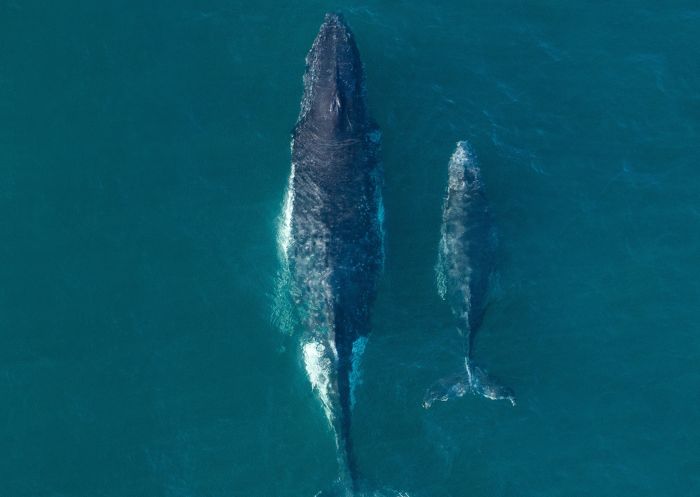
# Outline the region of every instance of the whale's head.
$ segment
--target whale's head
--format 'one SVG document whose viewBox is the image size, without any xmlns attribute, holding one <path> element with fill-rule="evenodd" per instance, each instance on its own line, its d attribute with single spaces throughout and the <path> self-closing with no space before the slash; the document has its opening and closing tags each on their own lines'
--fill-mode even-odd
<svg viewBox="0 0 700 497">
<path fill-rule="evenodd" d="M 336 132 L 340 130 L 351 129 L 365 119 L 364 77 L 362 65 L 354 37 L 342 15 L 333 13 L 325 15 L 325 19 L 306 58 L 307 69 L 304 78 L 305 92 L 302 107 L 302 117 L 313 121 L 316 128 L 320 131 Z"/>
</svg>

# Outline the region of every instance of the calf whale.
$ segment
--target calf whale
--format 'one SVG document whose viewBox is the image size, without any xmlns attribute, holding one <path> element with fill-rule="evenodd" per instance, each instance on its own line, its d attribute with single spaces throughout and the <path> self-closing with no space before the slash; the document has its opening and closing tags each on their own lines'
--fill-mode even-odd
<svg viewBox="0 0 700 497">
<path fill-rule="evenodd" d="M 375 298 L 378 275 L 383 265 L 383 241 L 382 170 L 378 159 L 380 136 L 378 127 L 368 114 L 363 68 L 353 34 L 340 14 L 327 14 L 307 56 L 300 115 L 292 134 L 291 171 L 283 208 L 280 237 L 282 262 L 292 300 L 302 328 L 300 348 L 305 370 L 335 437 L 340 486 L 347 496 L 355 493 L 357 478 L 352 447 L 351 428 L 354 387 L 358 380 L 360 361 L 370 330 L 370 310 Z"/>
<path fill-rule="evenodd" d="M 439 295 L 449 303 L 453 314 L 457 320 L 457 331 L 462 338 L 464 350 L 464 370 L 438 381 L 427 390 L 422 404 L 427 409 L 436 401 L 445 401 L 462 396 L 469 392 L 491 399 L 507 399 L 515 406 L 515 396 L 510 388 L 500 385 L 482 369 L 473 364 L 471 356 L 475 335 L 482 323 L 494 267 L 494 256 L 497 243 L 497 234 L 484 190 L 484 186 L 475 155 L 466 141 L 460 141 L 449 162 L 447 192 L 443 207 L 443 217 L 436 269 L 436 278 Z"/>
</svg>

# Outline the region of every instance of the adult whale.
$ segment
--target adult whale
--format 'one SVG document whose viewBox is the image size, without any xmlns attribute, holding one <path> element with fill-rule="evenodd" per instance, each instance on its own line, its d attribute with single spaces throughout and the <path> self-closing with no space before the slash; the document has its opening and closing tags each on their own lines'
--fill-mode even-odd
<svg viewBox="0 0 700 497">
<path fill-rule="evenodd" d="M 382 173 L 378 158 L 380 131 L 368 114 L 363 68 L 353 35 L 341 15 L 328 13 L 306 58 L 306 69 L 300 115 L 293 131 L 291 172 L 283 210 L 281 236 L 283 265 L 288 276 L 292 298 L 303 326 L 301 349 L 304 365 L 310 381 L 320 400 L 335 436 L 341 488 L 350 496 L 356 491 L 357 482 L 351 436 L 351 415 L 360 359 L 370 330 L 370 309 L 375 297 L 378 274 L 383 264 L 383 212 L 381 192 Z"/>
<path fill-rule="evenodd" d="M 443 206 L 443 217 L 436 269 L 438 291 L 441 297 L 449 302 L 453 314 L 457 320 L 457 330 L 463 340 L 464 352 L 464 371 L 440 380 L 428 389 L 422 405 L 427 409 L 436 401 L 447 401 L 470 392 L 492 399 L 507 399 L 515 406 L 515 397 L 511 389 L 498 383 L 483 370 L 472 363 L 471 354 L 474 338 L 483 320 L 494 263 L 494 255 L 497 242 L 497 235 L 485 193 L 476 157 L 466 141 L 460 141 L 449 162 L 447 194 Z"/>
</svg>

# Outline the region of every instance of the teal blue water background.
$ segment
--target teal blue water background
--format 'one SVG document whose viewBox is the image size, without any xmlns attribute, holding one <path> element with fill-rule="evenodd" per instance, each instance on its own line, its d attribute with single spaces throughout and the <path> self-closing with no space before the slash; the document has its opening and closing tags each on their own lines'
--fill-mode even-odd
<svg viewBox="0 0 700 497">
<path fill-rule="evenodd" d="M 276 221 L 289 171 L 289 133 L 298 115 L 304 57 L 327 10 L 341 9 L 355 32 L 366 68 L 370 106 L 383 131 L 387 254 L 355 415 L 354 435 L 360 473 L 370 488 L 395 488 L 417 496 L 688 496 L 700 494 L 700 49 L 700 11 L 696 2 L 282 2 L 192 1 L 34 2 L 0 1 L 0 496 L 15 497 L 301 497 L 327 487 L 336 475 L 333 440 L 303 372 L 295 339 L 280 333 L 271 318 L 277 260 Z M 449 309 L 437 296 L 433 272 L 448 159 L 459 139 L 469 139 L 478 155 L 500 232 L 499 286 L 477 341 L 477 360 L 517 390 L 517 408 L 471 396 L 424 411 L 419 404 L 427 385 L 460 367 L 460 347 Z"/>
</svg>

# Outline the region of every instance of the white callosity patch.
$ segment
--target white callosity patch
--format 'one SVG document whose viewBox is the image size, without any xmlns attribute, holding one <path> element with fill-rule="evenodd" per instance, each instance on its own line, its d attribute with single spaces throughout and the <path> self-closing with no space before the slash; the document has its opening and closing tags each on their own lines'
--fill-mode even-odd
<svg viewBox="0 0 700 497">
<path fill-rule="evenodd" d="M 330 396 L 331 388 L 331 383 L 332 361 L 328 354 L 327 347 L 319 341 L 310 341 L 303 344 L 302 349 L 305 369 L 313 389 L 318 395 L 322 403 L 327 418 L 332 427 L 333 417 L 333 410 Z"/>
<path fill-rule="evenodd" d="M 356 402 L 355 392 L 357 385 L 362 384 L 361 371 L 360 367 L 362 357 L 364 354 L 367 342 L 367 337 L 360 337 L 353 342 L 351 360 L 350 384 L 351 406 L 353 408 Z"/>
</svg>

